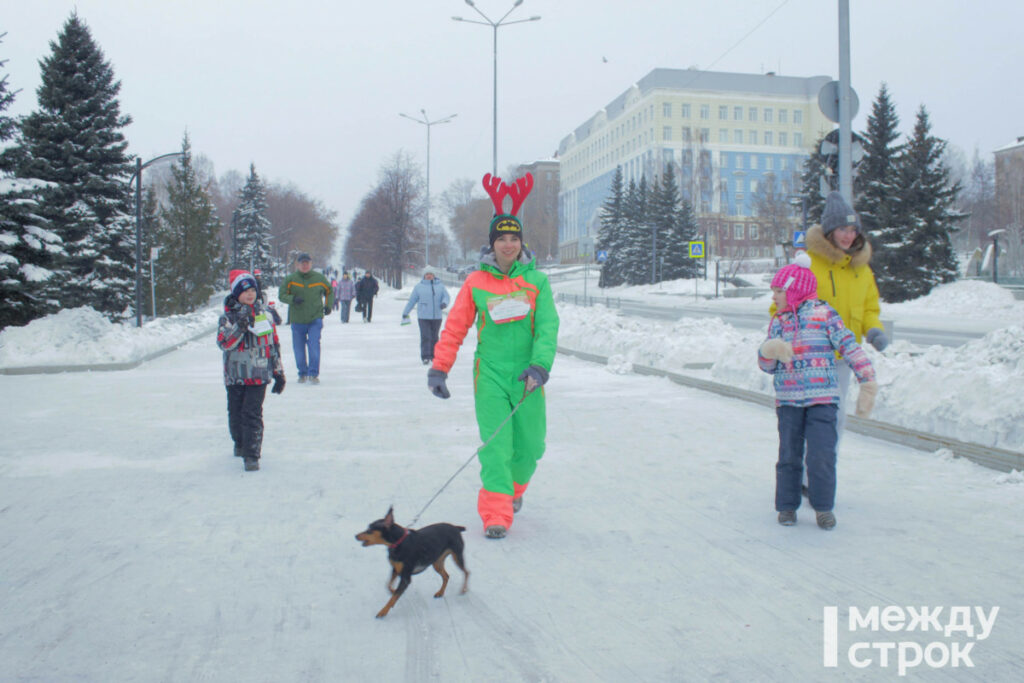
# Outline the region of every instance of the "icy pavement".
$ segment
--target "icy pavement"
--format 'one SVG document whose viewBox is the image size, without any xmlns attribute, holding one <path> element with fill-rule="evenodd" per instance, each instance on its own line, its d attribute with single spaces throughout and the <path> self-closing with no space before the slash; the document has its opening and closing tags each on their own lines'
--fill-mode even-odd
<svg viewBox="0 0 1024 683">
<path fill-rule="evenodd" d="M 383 547 L 362 548 L 352 537 L 394 503 L 398 522 L 408 522 L 479 445 L 473 416 L 469 344 L 449 378 L 453 399 L 438 401 L 426 389 L 415 326 L 399 327 L 400 302 L 390 294 L 379 299 L 373 324 L 327 322 L 320 387 L 290 383 L 282 396 L 267 395 L 263 470 L 247 474 L 230 452 L 219 352 L 211 337 L 127 372 L 0 377 L 4 440 L 0 452 L 0 680 L 87 681 L 512 681 L 893 680 L 898 675 L 896 649 L 883 668 L 885 642 L 967 648 L 971 667 L 921 663 L 910 673 L 926 680 L 1017 681 L 1024 673 L 1024 584 L 1020 577 L 1024 479 L 847 433 L 840 456 L 836 530 L 823 533 L 805 508 L 796 527 L 780 528 L 772 510 L 776 432 L 771 410 L 559 356 L 548 389 L 548 450 L 507 540 L 484 540 L 474 508 L 479 477 L 471 464 L 424 514 L 420 524 L 444 521 L 464 525 L 470 592 L 460 596 L 458 570 L 444 600 L 431 598 L 441 581 L 430 569 L 418 576 L 385 620 L 372 618 L 386 601 L 389 571 Z M 964 606 L 999 612 L 985 640 L 962 631 L 849 629 L 848 614 L 896 608 L 908 617 L 927 607 L 942 627 Z M 838 666 L 826 669 L 826 607 L 838 607 Z M 295 378 L 288 327 L 281 329 L 290 380 Z M 882 643 L 876 650 L 853 650 L 858 642 Z"/>
</svg>

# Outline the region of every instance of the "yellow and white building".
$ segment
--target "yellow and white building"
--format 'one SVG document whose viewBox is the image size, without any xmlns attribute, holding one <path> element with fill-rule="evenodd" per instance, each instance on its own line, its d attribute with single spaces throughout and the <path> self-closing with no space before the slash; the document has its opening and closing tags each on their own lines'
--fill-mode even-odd
<svg viewBox="0 0 1024 683">
<path fill-rule="evenodd" d="M 645 175 L 649 184 L 655 181 L 668 163 L 674 164 L 682 195 L 691 202 L 711 246 L 718 254 L 743 249 L 748 256 L 770 256 L 773 246 L 758 226 L 751 199 L 764 175 L 770 173 L 798 191 L 803 162 L 821 137 L 835 126 L 819 110 L 818 93 L 831 80 L 828 76 L 797 77 L 656 68 L 565 137 L 560 143 L 559 250 L 563 263 L 578 260 L 578 240 L 583 235 L 596 236 L 600 223 L 600 209 L 608 196 L 615 169 L 621 166 L 626 186 Z"/>
</svg>

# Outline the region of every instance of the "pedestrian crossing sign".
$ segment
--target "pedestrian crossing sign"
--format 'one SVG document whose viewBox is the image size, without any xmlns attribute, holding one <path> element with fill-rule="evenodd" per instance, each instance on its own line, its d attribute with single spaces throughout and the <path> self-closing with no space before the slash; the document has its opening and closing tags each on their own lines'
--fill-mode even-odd
<svg viewBox="0 0 1024 683">
<path fill-rule="evenodd" d="M 702 241 L 692 241 L 688 243 L 689 249 L 689 258 L 705 258 L 705 243 Z"/>
</svg>

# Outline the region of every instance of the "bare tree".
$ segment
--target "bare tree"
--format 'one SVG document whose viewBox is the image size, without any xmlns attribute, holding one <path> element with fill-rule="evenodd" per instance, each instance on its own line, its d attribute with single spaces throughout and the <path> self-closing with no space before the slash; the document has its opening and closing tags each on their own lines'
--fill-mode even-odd
<svg viewBox="0 0 1024 683">
<path fill-rule="evenodd" d="M 423 181 L 419 168 L 407 153 L 397 152 L 379 172 L 378 184 L 363 201 L 359 211 L 351 224 L 345 249 L 346 261 L 374 268 L 385 282 L 400 288 L 403 268 L 422 266 L 424 259 L 423 243 L 424 235 L 422 220 L 423 208 Z"/>
<path fill-rule="evenodd" d="M 763 175 L 752 197 L 753 210 L 770 245 L 775 245 L 788 243 L 794 224 L 794 208 L 789 199 L 794 196 L 794 180 L 792 174 L 785 174 L 781 178 L 771 171 Z"/>
</svg>

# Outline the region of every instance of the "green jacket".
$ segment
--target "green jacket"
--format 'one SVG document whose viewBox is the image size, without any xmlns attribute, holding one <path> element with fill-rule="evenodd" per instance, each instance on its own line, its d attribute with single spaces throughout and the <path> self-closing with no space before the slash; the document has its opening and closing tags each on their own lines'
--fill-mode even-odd
<svg viewBox="0 0 1024 683">
<path fill-rule="evenodd" d="M 459 292 L 439 341 L 435 347 L 433 368 L 448 372 L 455 361 L 455 356 L 470 327 L 476 325 L 478 338 L 476 358 L 518 374 L 529 365 L 539 365 L 550 372 L 556 352 L 559 321 L 547 276 L 536 269 L 533 259 L 525 256 L 511 266 L 508 275 L 501 273 L 493 262 L 493 255 L 488 255 L 481 264 L 481 268 L 468 276 Z"/>
<path fill-rule="evenodd" d="M 307 324 L 324 317 L 324 307 L 333 308 L 333 295 L 330 283 L 322 273 L 312 270 L 304 274 L 300 271 L 296 271 L 287 276 L 279 289 L 279 300 L 289 305 L 288 324 Z M 301 304 L 295 301 L 295 297 L 302 298 Z"/>
</svg>

